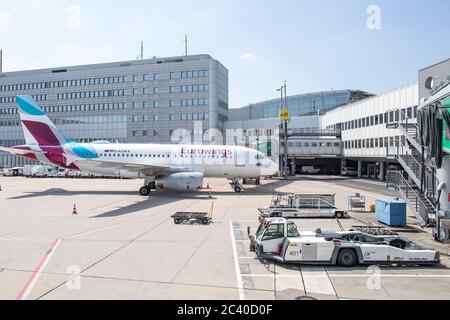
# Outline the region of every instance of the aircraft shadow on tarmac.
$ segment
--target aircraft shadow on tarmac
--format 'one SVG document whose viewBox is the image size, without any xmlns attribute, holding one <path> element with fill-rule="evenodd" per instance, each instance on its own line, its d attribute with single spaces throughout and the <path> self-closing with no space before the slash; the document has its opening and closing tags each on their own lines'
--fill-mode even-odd
<svg viewBox="0 0 450 320">
<path fill-rule="evenodd" d="M 152 193 L 149 198 L 142 198 L 142 201 L 138 201 L 126 207 L 120 207 L 111 211 L 92 217 L 99 218 L 116 217 L 141 211 L 147 209 L 165 205 L 175 201 L 188 199 L 203 201 L 214 201 L 219 196 L 235 196 L 236 194 L 232 191 L 230 186 L 230 191 L 224 191 L 204 190 L 197 192 L 177 192 L 166 190 L 159 190 Z M 107 195 L 128 196 L 137 196 L 137 192 L 131 191 L 91 191 L 87 190 L 77 191 L 69 191 L 59 188 L 54 188 L 39 192 L 32 192 L 19 196 L 10 198 L 7 200 L 17 200 L 44 197 L 53 196 L 63 196 L 67 197 L 84 195 L 88 196 L 92 195 L 97 196 Z M 272 195 L 277 189 L 289 185 L 295 181 L 276 180 L 261 186 L 246 186 L 241 196 L 252 195 Z M 209 206 L 205 206 L 206 212 Z"/>
<path fill-rule="evenodd" d="M 42 197 L 51 196 L 67 196 L 90 195 L 119 195 L 117 196 L 124 195 L 136 195 L 136 192 L 120 191 L 68 191 L 64 189 L 57 188 L 54 188 L 39 192 L 29 192 L 23 195 L 15 197 L 9 198 L 7 200 L 18 200 L 25 199 Z"/>
<path fill-rule="evenodd" d="M 115 217 L 130 214 L 150 208 L 153 208 L 177 201 L 182 200 L 195 200 L 208 202 L 205 206 L 205 212 L 208 211 L 209 206 L 209 202 L 217 199 L 216 196 L 234 196 L 236 195 L 232 190 L 228 191 L 218 191 L 220 192 L 211 191 L 211 195 L 209 195 L 209 191 L 205 190 L 198 192 L 178 192 L 163 190 L 153 192 L 149 198 L 135 203 L 126 207 L 121 207 L 113 210 L 93 217 L 94 218 L 102 218 Z M 249 195 L 272 195 L 275 189 L 288 185 L 293 181 L 275 181 L 260 187 L 249 187 L 249 189 L 245 189 L 241 196 Z M 136 193 L 132 193 L 132 195 L 136 195 Z"/>
</svg>

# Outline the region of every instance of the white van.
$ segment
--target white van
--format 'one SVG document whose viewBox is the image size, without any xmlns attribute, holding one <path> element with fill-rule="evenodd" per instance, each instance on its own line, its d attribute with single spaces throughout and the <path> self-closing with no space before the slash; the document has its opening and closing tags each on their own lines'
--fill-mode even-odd
<svg viewBox="0 0 450 320">
<path fill-rule="evenodd" d="M 34 178 L 40 178 L 55 177 L 56 175 L 56 171 L 53 167 L 45 166 L 41 166 L 37 165 L 39 166 L 34 166 L 32 169 L 32 175 L 30 175 Z"/>
<path fill-rule="evenodd" d="M 4 168 L 1 172 L 3 176 L 7 177 L 12 176 L 13 176 L 13 172 L 11 168 Z"/>
<path fill-rule="evenodd" d="M 31 177 L 32 175 L 32 171 L 34 166 L 32 165 L 26 165 L 24 168 L 24 176 L 27 177 Z"/>
<path fill-rule="evenodd" d="M 301 172 L 303 174 L 317 174 L 321 173 L 321 169 L 319 167 L 315 166 L 303 166 Z"/>
<path fill-rule="evenodd" d="M 56 174 L 56 177 L 59 178 L 65 178 L 66 176 L 66 169 L 62 168 L 59 168 Z"/>
</svg>

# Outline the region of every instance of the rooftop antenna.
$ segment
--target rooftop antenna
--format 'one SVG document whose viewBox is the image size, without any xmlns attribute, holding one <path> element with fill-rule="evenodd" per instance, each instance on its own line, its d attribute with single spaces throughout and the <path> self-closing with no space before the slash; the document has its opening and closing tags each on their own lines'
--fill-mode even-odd
<svg viewBox="0 0 450 320">
<path fill-rule="evenodd" d="M 0 50 L 0 73 L 4 72 L 2 71 L 3 59 L 3 50 Z"/>
<path fill-rule="evenodd" d="M 183 40 L 185 44 L 185 56 L 188 56 L 188 37 L 189 36 L 185 35 L 185 39 Z"/>
<path fill-rule="evenodd" d="M 141 54 L 140 57 L 142 61 L 144 58 L 144 43 L 145 42 L 141 41 Z"/>
</svg>

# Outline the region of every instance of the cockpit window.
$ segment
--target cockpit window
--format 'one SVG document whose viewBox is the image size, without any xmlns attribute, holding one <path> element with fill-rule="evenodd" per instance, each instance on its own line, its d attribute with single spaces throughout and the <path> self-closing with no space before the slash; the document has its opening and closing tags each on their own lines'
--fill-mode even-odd
<svg viewBox="0 0 450 320">
<path fill-rule="evenodd" d="M 257 155 L 256 156 L 256 160 L 263 160 L 265 157 L 263 155 L 259 154 Z"/>
</svg>

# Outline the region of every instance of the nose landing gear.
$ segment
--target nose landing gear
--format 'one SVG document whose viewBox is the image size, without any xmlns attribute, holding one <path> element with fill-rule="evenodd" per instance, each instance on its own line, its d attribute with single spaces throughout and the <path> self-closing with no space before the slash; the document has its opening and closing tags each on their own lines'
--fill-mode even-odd
<svg viewBox="0 0 450 320">
<path fill-rule="evenodd" d="M 233 188 L 236 193 L 240 193 L 242 192 L 242 188 L 240 183 L 239 180 L 240 179 L 234 178 L 232 179 L 230 180 L 232 180 L 231 184 Z"/>
</svg>

